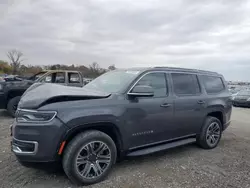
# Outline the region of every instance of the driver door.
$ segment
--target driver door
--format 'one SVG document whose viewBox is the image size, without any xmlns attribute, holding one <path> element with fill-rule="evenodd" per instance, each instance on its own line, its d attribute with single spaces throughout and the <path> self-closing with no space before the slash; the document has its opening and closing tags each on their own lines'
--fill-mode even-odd
<svg viewBox="0 0 250 188">
<path fill-rule="evenodd" d="M 135 86 L 140 85 L 144 85 L 151 86 L 154 92 L 154 96 L 149 97 L 137 96 L 129 96 L 129 103 L 127 109 L 128 124 L 127 127 L 129 127 L 131 139 L 130 140 L 130 147 L 131 149 L 150 144 L 170 139 L 172 137 L 173 119 L 174 116 L 173 99 L 169 94 L 167 76 L 165 72 L 150 72 L 141 77 Z M 131 89 L 132 94 L 134 89 Z"/>
</svg>

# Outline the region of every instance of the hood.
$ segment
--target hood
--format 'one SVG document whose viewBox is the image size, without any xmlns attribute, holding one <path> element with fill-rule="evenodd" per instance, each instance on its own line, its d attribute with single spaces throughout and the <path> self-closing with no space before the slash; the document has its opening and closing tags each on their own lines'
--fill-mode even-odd
<svg viewBox="0 0 250 188">
<path fill-rule="evenodd" d="M 29 80 L 23 80 L 21 81 L 10 81 L 4 82 L 6 86 L 6 87 L 15 88 L 15 87 L 20 88 L 24 87 L 28 88 L 30 85 L 34 83 L 35 82 L 33 82 Z"/>
<path fill-rule="evenodd" d="M 84 88 L 74 87 L 64 86 L 56 84 L 47 84 L 35 83 L 24 93 L 19 103 L 18 108 L 32 109 L 36 109 L 42 106 L 47 104 L 65 101 L 82 100 L 93 99 L 106 98 L 110 96 L 112 94 L 106 92 L 89 90 Z"/>
</svg>

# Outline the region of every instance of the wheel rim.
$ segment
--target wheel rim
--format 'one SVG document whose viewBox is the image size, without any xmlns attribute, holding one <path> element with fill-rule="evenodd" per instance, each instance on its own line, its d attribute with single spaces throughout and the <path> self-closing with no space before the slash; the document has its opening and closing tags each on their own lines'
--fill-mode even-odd
<svg viewBox="0 0 250 188">
<path fill-rule="evenodd" d="M 17 109 L 18 104 L 14 104 L 13 107 L 13 111 L 16 111 Z"/>
<path fill-rule="evenodd" d="M 82 147 L 77 155 L 75 164 L 78 172 L 81 176 L 87 179 L 91 179 L 96 178 L 102 175 L 107 169 L 108 168 L 111 161 L 111 152 L 109 147 L 104 143 L 100 141 L 95 141 L 89 143 Z"/>
<path fill-rule="evenodd" d="M 212 147 L 216 145 L 218 142 L 220 138 L 221 130 L 220 125 L 216 122 L 214 122 L 210 124 L 207 130 L 206 137 L 207 144 Z"/>
</svg>

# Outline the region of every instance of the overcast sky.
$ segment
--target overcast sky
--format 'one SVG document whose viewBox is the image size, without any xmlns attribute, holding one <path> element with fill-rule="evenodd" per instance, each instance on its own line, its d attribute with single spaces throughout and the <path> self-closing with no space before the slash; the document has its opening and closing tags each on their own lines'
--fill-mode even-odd
<svg viewBox="0 0 250 188">
<path fill-rule="evenodd" d="M 102 68 L 114 64 L 119 68 L 139 66 L 172 66 L 205 69 L 217 71 L 225 75 L 228 80 L 250 80 L 250 1 L 246 0 L 163 0 L 40 0 L 0 0 L 0 59 L 7 60 L 6 55 L 7 51 L 14 48 L 22 51 L 25 56 L 25 64 L 77 64 L 87 65 L 93 62 L 98 62 Z"/>
</svg>

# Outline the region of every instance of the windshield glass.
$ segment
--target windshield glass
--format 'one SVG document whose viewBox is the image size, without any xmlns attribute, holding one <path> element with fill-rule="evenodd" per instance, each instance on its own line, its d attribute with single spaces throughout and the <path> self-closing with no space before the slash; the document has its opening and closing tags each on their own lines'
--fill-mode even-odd
<svg viewBox="0 0 250 188">
<path fill-rule="evenodd" d="M 240 90 L 239 95 L 245 95 L 250 96 L 250 90 L 243 90 L 245 91 L 241 91 Z"/>
<path fill-rule="evenodd" d="M 46 70 L 45 72 L 41 72 L 34 75 L 29 78 L 29 80 L 33 80 L 34 81 L 38 79 L 46 73 Z"/>
<path fill-rule="evenodd" d="M 104 74 L 98 77 L 83 87 L 85 88 L 95 90 L 99 90 L 112 93 L 115 93 L 120 91 L 126 86 L 130 83 L 139 75 L 140 71 L 132 71 L 121 70 L 117 71 L 112 71 Z"/>
</svg>

